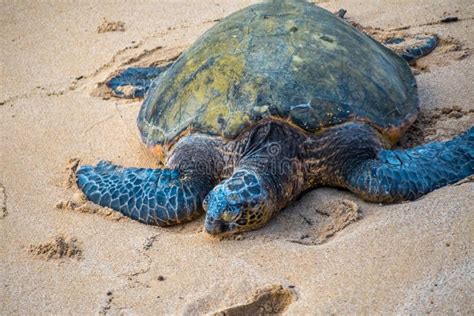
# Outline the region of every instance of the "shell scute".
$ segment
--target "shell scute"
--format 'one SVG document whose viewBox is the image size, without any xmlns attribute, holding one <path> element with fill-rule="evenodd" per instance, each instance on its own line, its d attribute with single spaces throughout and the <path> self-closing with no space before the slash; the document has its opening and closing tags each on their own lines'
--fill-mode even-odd
<svg viewBox="0 0 474 316">
<path fill-rule="evenodd" d="M 411 122 L 418 112 L 418 101 L 414 76 L 404 60 L 377 42 L 327 11 L 316 6 L 302 1 L 275 1 L 251 6 L 233 14 L 215 25 L 190 47 L 152 86 L 141 109 L 138 124 L 143 140 L 151 147 L 170 144 L 185 133 L 196 132 L 221 136 L 227 139 L 235 138 L 244 130 L 267 118 L 276 118 L 288 121 L 310 133 L 351 120 L 363 120 L 396 137 L 396 131 Z"/>
</svg>

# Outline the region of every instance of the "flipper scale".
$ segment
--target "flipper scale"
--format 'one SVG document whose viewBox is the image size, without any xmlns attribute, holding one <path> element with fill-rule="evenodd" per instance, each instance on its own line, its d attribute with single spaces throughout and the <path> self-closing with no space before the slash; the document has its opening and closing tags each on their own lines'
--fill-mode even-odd
<svg viewBox="0 0 474 316">
<path fill-rule="evenodd" d="M 193 219 L 201 214 L 201 198 L 199 193 L 192 183 L 183 183 L 178 170 L 135 168 L 124 168 L 102 160 L 95 166 L 82 166 L 77 172 L 77 184 L 90 201 L 105 207 L 109 207 L 143 223 L 164 226 L 171 225 Z M 195 194 L 187 195 L 183 194 L 187 189 Z M 178 195 L 183 197 L 177 200 Z"/>
</svg>

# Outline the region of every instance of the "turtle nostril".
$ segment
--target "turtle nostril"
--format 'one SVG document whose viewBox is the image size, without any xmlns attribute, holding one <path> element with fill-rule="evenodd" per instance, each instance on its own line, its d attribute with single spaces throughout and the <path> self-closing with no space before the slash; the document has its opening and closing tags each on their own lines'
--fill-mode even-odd
<svg viewBox="0 0 474 316">
<path fill-rule="evenodd" d="M 219 220 L 217 225 L 217 230 L 220 234 L 221 233 L 226 231 L 228 227 L 224 222 L 220 221 Z"/>
<path fill-rule="evenodd" d="M 223 222 L 219 220 L 214 220 L 216 221 L 206 221 L 205 226 L 205 228 L 206 232 L 212 235 L 217 235 L 225 232 L 228 231 L 228 225 Z"/>
<path fill-rule="evenodd" d="M 207 213 L 205 220 L 206 225 L 208 224 L 212 224 L 215 220 L 215 218 L 211 216 L 208 214 Z"/>
</svg>

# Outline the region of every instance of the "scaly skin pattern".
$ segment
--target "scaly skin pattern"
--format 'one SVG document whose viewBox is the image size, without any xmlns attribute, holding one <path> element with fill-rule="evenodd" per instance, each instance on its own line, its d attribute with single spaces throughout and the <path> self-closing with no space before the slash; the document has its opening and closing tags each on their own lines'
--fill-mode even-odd
<svg viewBox="0 0 474 316">
<path fill-rule="evenodd" d="M 207 211 L 205 223 L 205 230 L 211 234 L 226 234 L 240 232 L 255 229 L 262 226 L 276 213 L 285 207 L 291 200 L 300 195 L 304 187 L 304 166 L 300 156 L 300 145 L 306 137 L 305 133 L 281 122 L 268 121 L 260 124 L 246 132 L 232 144 L 228 144 L 239 154 L 233 165 L 233 172 L 228 179 L 221 182 L 210 192 L 206 198 L 204 207 Z"/>
<path fill-rule="evenodd" d="M 77 173 L 77 183 L 79 187 L 85 194 L 89 200 L 97 204 L 114 209 L 131 218 L 146 224 L 165 226 L 191 220 L 199 215 L 196 205 L 201 200 L 196 197 L 196 188 L 190 183 L 182 183 L 179 170 L 132 168 L 123 168 L 102 160 L 96 167 L 85 166 L 80 168 Z"/>
<path fill-rule="evenodd" d="M 255 229 L 262 226 L 275 214 L 306 190 L 321 186 L 335 186 L 349 189 L 368 201 L 389 202 L 415 199 L 442 186 L 456 182 L 474 173 L 474 128 L 447 142 L 435 142 L 405 150 L 388 150 L 382 135 L 366 123 L 354 122 L 338 126 L 316 135 L 310 135 L 298 128 L 282 122 L 264 122 L 245 132 L 233 142 L 224 143 L 217 138 L 196 134 L 184 138 L 178 142 L 168 161 L 168 166 L 174 170 L 158 169 L 121 168 L 102 161 L 96 167 L 84 166 L 77 171 L 77 183 L 91 201 L 114 209 L 132 218 L 145 223 L 164 226 L 183 222 L 199 216 L 203 212 L 202 202 L 206 211 L 205 230 L 211 234 L 227 234 Z"/>
<path fill-rule="evenodd" d="M 444 142 L 435 142 L 405 150 L 380 150 L 377 154 L 376 158 L 365 161 L 356 166 L 353 171 L 346 175 L 347 188 L 354 192 L 360 194 L 365 200 L 380 202 L 394 202 L 406 200 L 414 200 L 425 194 L 443 186 L 454 183 L 474 173 L 474 128 L 471 127 L 468 131 L 452 140 Z"/>
<path fill-rule="evenodd" d="M 177 143 L 168 161 L 168 169 L 123 168 L 104 161 L 100 162 L 97 166 L 82 166 L 76 173 L 78 186 L 82 190 L 89 200 L 99 205 L 111 208 L 131 218 L 147 224 L 166 226 L 187 222 L 201 215 L 203 211 L 202 204 L 203 199 L 215 184 L 223 166 L 222 157 L 218 149 L 221 144 L 216 140 L 203 136 L 195 135 L 189 139 L 184 139 Z"/>
<path fill-rule="evenodd" d="M 415 60 L 420 58 L 430 53 L 437 47 L 438 43 L 438 37 L 435 35 L 431 35 L 425 36 L 421 35 L 417 35 L 412 41 L 407 41 L 403 38 L 393 38 L 383 44 L 392 49 L 409 63 L 413 63 Z"/>
<path fill-rule="evenodd" d="M 169 65 L 157 67 L 132 67 L 128 68 L 116 76 L 112 78 L 107 82 L 107 86 L 112 90 L 115 96 L 119 97 L 128 98 L 132 98 L 143 97 L 148 90 L 153 80 L 157 78 L 166 71 Z M 133 87 L 133 93 L 129 95 L 124 93 L 121 89 L 127 87 Z"/>
<path fill-rule="evenodd" d="M 416 198 L 439 187 L 459 180 L 473 173 L 473 130 L 445 143 L 433 143 L 407 150 L 388 150 L 388 143 L 393 143 L 414 120 L 419 110 L 415 79 L 407 63 L 396 54 L 327 11 L 304 1 L 280 1 L 274 0 L 243 9 L 218 23 L 185 52 L 167 69 L 134 68 L 127 70 L 109 82 L 109 87 L 119 95 L 127 84 L 135 87 L 135 96 L 144 94 L 150 86 L 137 121 L 144 144 L 166 157 L 172 147 L 165 169 L 124 168 L 102 161 L 96 166 L 83 166 L 77 172 L 77 184 L 91 201 L 109 207 L 144 223 L 165 226 L 189 221 L 206 211 L 205 229 L 212 234 L 226 234 L 259 228 L 305 190 L 324 185 L 346 188 L 371 201 L 390 202 Z M 434 39 L 425 42 L 409 53 L 415 57 L 435 47 Z"/>
<path fill-rule="evenodd" d="M 367 124 L 359 123 L 349 123 L 330 130 L 317 137 L 308 139 L 304 146 L 304 152 L 307 170 L 307 182 L 310 187 L 325 185 L 346 188 L 356 193 L 368 201 L 381 202 L 396 202 L 406 200 L 413 200 L 425 194 L 443 186 L 454 183 L 474 173 L 474 128 L 472 127 L 463 134 L 449 141 L 443 142 L 434 142 L 404 150 L 389 150 L 382 136 L 374 129 Z"/>
<path fill-rule="evenodd" d="M 229 232 L 233 233 L 244 230 L 248 227 L 255 229 L 266 223 L 273 216 L 273 210 L 277 210 L 272 203 L 276 197 L 270 197 L 270 193 L 266 188 L 260 175 L 252 170 L 241 169 L 236 172 L 228 179 L 222 182 L 214 188 L 204 201 L 204 208 L 207 212 L 205 222 L 205 228 L 208 233 L 215 235 Z"/>
</svg>

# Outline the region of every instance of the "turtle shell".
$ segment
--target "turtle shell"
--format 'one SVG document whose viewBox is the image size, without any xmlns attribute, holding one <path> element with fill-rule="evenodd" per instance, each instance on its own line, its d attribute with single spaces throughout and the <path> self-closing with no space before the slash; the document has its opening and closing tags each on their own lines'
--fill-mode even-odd
<svg viewBox="0 0 474 316">
<path fill-rule="evenodd" d="M 301 128 L 310 133 L 316 133 L 322 129 L 353 120 L 368 122 L 394 141 L 405 126 L 409 126 L 418 113 L 418 101 L 415 79 L 407 63 L 393 52 L 326 10 L 304 1 L 273 1 L 248 7 L 229 16 L 218 23 L 205 33 L 186 51 L 175 62 L 163 75 L 153 82 L 142 106 L 138 119 L 138 125 L 144 141 L 150 147 L 170 145 L 179 137 L 187 133 L 196 132 L 221 136 L 226 139 L 232 139 L 264 119 L 283 120 Z"/>
</svg>

